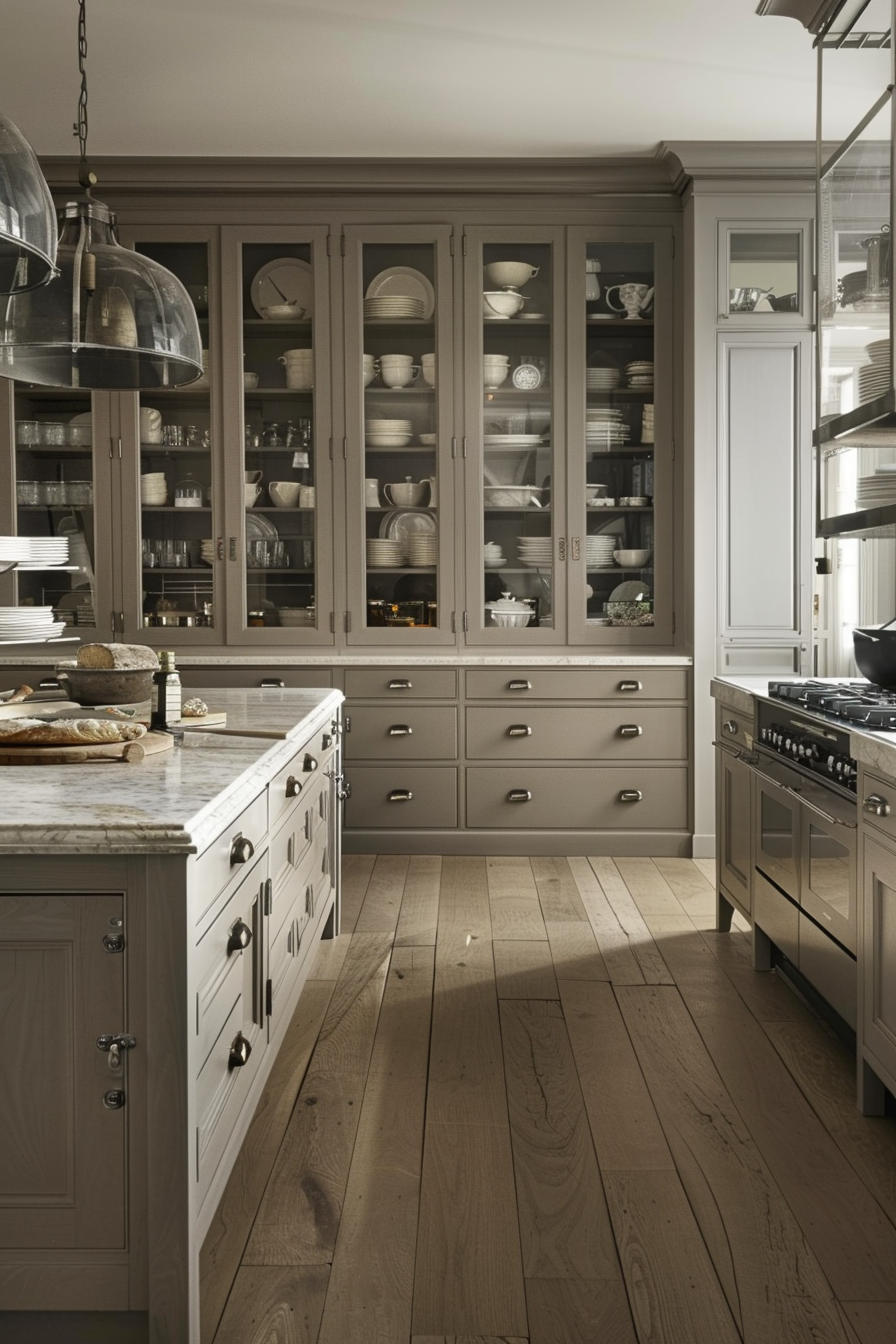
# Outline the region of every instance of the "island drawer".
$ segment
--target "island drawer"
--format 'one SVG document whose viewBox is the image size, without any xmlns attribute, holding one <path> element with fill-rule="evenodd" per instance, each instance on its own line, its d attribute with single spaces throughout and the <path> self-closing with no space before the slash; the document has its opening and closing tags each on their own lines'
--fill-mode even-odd
<svg viewBox="0 0 896 1344">
<path fill-rule="evenodd" d="M 268 822 L 271 832 L 291 810 L 297 809 L 319 789 L 321 781 L 326 781 L 326 770 L 331 769 L 336 747 L 335 735 L 329 729 L 315 735 L 272 779 L 268 786 Z"/>
<path fill-rule="evenodd" d="M 860 777 L 859 807 L 861 814 L 861 827 L 872 827 L 892 839 L 896 839 L 896 782 L 883 776 L 876 776 L 863 768 Z M 879 806 L 882 813 L 889 809 L 888 814 L 879 815 L 877 810 Z M 880 803 L 875 802 L 865 802 L 870 799 L 879 799 Z"/>
<path fill-rule="evenodd" d="M 241 999 L 234 1004 L 199 1074 L 196 1087 L 197 1140 L 196 1147 L 196 1177 L 200 1204 L 205 1197 L 264 1054 L 264 1037 L 259 1026 L 248 1021 L 244 1005 Z M 240 1052 L 245 1052 L 246 1062 L 240 1065 L 233 1062 L 242 1056 Z"/>
<path fill-rule="evenodd" d="M 614 667 L 586 668 L 476 668 L 466 672 L 466 694 L 468 699 L 503 699 L 521 701 L 526 699 L 567 700 L 610 700 L 624 702 L 643 700 L 687 700 L 687 669 L 683 667 Z"/>
<path fill-rule="evenodd" d="M 347 668 L 345 674 L 345 695 L 348 700 L 378 698 L 399 699 L 454 699 L 457 694 L 457 672 L 450 668 L 428 668 L 412 667 L 387 669 L 359 668 Z"/>
<path fill-rule="evenodd" d="M 521 765 L 513 767 L 472 767 L 467 769 L 467 828 L 514 829 L 538 828 L 625 831 L 684 830 L 688 825 L 687 774 L 685 767 L 581 767 L 533 766 Z"/>
<path fill-rule="evenodd" d="M 254 857 L 266 847 L 268 824 L 268 810 L 266 792 L 262 791 L 194 862 L 191 884 L 193 895 L 193 915 L 197 926 L 206 919 L 221 895 L 241 881 Z"/>
<path fill-rule="evenodd" d="M 452 767 L 435 767 L 390 765 L 385 767 L 353 766 L 347 777 L 352 787 L 352 795 L 346 802 L 345 823 L 347 828 L 454 828 L 457 824 L 457 769 Z"/>
<path fill-rule="evenodd" d="M 196 988 L 195 1018 L 196 1050 L 196 1074 L 203 1067 L 225 1021 L 238 999 L 243 998 L 247 1021 L 254 1016 L 261 1022 L 258 987 L 263 937 L 264 893 L 266 866 L 262 858 L 232 894 L 197 943 L 194 955 L 194 972 Z"/>
<path fill-rule="evenodd" d="M 350 715 L 351 727 L 345 738 L 345 759 L 422 760 L 457 759 L 457 709 L 453 706 L 363 706 L 354 707 Z"/>
<path fill-rule="evenodd" d="M 677 706 L 615 706 L 608 708 L 562 706 L 553 708 L 524 705 L 512 707 L 502 706 L 468 708 L 466 722 L 466 748 L 468 757 L 475 759 L 609 760 L 683 760 L 687 758 L 687 709 Z"/>
<path fill-rule="evenodd" d="M 752 748 L 753 724 L 752 712 L 745 713 L 721 701 L 716 702 L 716 722 L 715 733 L 717 743 L 728 747 L 733 750 Z"/>
</svg>

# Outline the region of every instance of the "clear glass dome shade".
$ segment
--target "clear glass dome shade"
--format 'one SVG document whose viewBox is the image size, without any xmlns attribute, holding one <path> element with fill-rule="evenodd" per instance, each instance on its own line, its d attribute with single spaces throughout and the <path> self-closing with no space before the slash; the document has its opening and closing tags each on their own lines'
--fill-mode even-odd
<svg viewBox="0 0 896 1344">
<path fill-rule="evenodd" d="M 57 242 L 56 210 L 48 187 L 33 150 L 14 124 L 0 114 L 0 294 L 19 293 L 43 285 L 54 276 Z"/>
<path fill-rule="evenodd" d="M 0 305 L 0 376 L 42 385 L 106 389 L 153 389 L 186 385 L 203 375 L 201 340 L 196 311 L 184 286 L 171 272 L 147 257 L 119 245 L 115 233 L 115 217 L 105 204 L 90 200 L 69 202 L 60 213 L 62 226 L 57 253 L 58 278 L 42 289 L 10 297 Z"/>
</svg>

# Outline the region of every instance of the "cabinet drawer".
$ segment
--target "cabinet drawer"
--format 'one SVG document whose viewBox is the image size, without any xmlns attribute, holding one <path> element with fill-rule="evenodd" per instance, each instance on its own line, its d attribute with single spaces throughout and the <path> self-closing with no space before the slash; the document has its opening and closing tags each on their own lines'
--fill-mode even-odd
<svg viewBox="0 0 896 1344">
<path fill-rule="evenodd" d="M 196 1147 L 198 1193 L 200 1205 L 207 1193 L 264 1053 L 265 1038 L 257 1025 L 247 1029 L 242 1001 L 238 1001 L 231 1011 L 198 1077 L 196 1089 L 197 1139 Z M 230 1051 L 240 1034 L 249 1045 L 249 1060 L 240 1067 L 230 1067 Z"/>
<path fill-rule="evenodd" d="M 300 807 L 311 795 L 312 789 L 316 795 L 319 790 L 321 780 L 326 781 L 325 771 L 332 768 L 332 760 L 335 753 L 335 736 L 329 730 L 316 734 L 268 784 L 268 824 L 271 831 L 292 811 Z"/>
<path fill-rule="evenodd" d="M 448 767 L 408 767 L 391 765 L 382 767 L 354 766 L 347 776 L 353 793 L 346 803 L 345 822 L 347 828 L 455 828 L 457 824 L 457 769 Z M 408 792 L 413 796 L 409 800 L 400 796 Z"/>
<path fill-rule="evenodd" d="M 449 699 L 457 697 L 457 675 L 455 670 L 450 668 L 426 668 L 412 667 L 387 669 L 347 668 L 345 674 L 345 693 L 347 700 L 370 698 L 406 699 L 431 698 Z"/>
<path fill-rule="evenodd" d="M 631 714 L 625 714 L 623 706 L 608 708 L 572 707 L 551 708 L 522 706 L 516 711 L 502 705 L 488 708 L 470 707 L 467 712 L 466 731 L 467 754 L 469 758 L 568 760 L 681 760 L 687 758 L 687 710 L 683 707 L 651 707 L 633 706 Z"/>
<path fill-rule="evenodd" d="M 623 830 L 681 830 L 687 828 L 687 769 L 668 767 L 561 767 L 520 765 L 516 767 L 472 767 L 467 770 L 467 828 L 525 829 L 529 828 Z M 622 793 L 640 793 L 641 798 L 623 801 Z M 519 801 L 512 801 L 513 794 L 519 795 Z"/>
<path fill-rule="evenodd" d="M 196 1073 L 200 1071 L 236 1002 L 242 997 L 246 1023 L 251 1022 L 254 1016 L 260 1021 L 258 981 L 263 931 L 263 902 L 266 865 L 261 859 L 246 876 L 211 923 L 197 944 L 194 955 L 196 998 L 194 1027 L 197 1040 Z"/>
<path fill-rule="evenodd" d="M 279 884 L 272 885 L 271 906 L 269 925 L 271 936 L 275 937 L 293 911 L 293 906 L 304 894 L 306 886 L 312 884 L 320 867 L 320 846 L 308 844 L 301 856 L 286 871 Z"/>
<path fill-rule="evenodd" d="M 414 760 L 427 759 L 442 759 L 455 760 L 457 755 L 457 710 L 454 706 L 400 707 L 391 705 L 387 707 L 358 706 L 351 710 L 351 731 L 345 736 L 345 760 L 357 759 Z"/>
<path fill-rule="evenodd" d="M 862 828 L 871 827 L 896 840 L 896 782 L 885 777 L 878 777 L 863 769 L 859 783 L 859 806 Z M 890 808 L 889 815 L 879 816 L 872 810 L 866 810 L 865 801 L 874 795 Z M 872 808 L 877 804 L 871 804 Z"/>
<path fill-rule="evenodd" d="M 527 699 L 572 700 L 616 700 L 628 702 L 662 699 L 683 700 L 687 699 L 687 669 L 675 667 L 616 667 L 587 668 L 511 668 L 471 669 L 466 674 L 466 694 L 469 699 L 504 699 L 522 701 Z"/>
<path fill-rule="evenodd" d="M 752 714 L 742 712 L 718 700 L 716 704 L 715 734 L 716 741 L 733 749 L 744 749 L 752 747 L 753 729 L 753 719 Z"/>
<path fill-rule="evenodd" d="M 212 666 L 177 666 L 183 685 L 192 688 L 258 688 L 270 684 L 284 688 L 330 688 L 333 683 L 332 671 L 329 667 L 274 668 L 227 666 L 219 663 Z"/>
<path fill-rule="evenodd" d="M 256 854 L 264 849 L 267 838 L 267 815 L 268 809 L 266 791 L 262 792 L 217 838 L 196 860 L 192 870 L 191 884 L 193 915 L 197 926 L 207 916 L 221 894 L 241 881 L 254 857 L 252 853 L 245 861 L 241 861 L 242 855 L 248 851 L 234 842 L 248 840 Z"/>
</svg>

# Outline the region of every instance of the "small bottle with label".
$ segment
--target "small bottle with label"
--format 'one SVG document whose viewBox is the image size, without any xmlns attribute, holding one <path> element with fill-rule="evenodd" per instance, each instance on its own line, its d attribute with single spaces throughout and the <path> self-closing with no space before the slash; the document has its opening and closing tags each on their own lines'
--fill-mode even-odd
<svg viewBox="0 0 896 1344">
<path fill-rule="evenodd" d="M 152 692 L 150 726 L 150 731 L 169 731 L 171 726 L 181 720 L 182 688 L 180 678 L 175 666 L 175 653 L 169 651 L 159 653 L 160 667 L 154 674 Z"/>
</svg>

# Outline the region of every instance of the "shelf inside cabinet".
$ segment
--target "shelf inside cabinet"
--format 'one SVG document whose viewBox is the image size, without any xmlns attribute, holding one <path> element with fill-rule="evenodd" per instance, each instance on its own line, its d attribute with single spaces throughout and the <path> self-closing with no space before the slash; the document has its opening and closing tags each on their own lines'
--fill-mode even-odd
<svg viewBox="0 0 896 1344">
<path fill-rule="evenodd" d="M 262 333 L 273 336 L 279 332 L 288 332 L 297 330 L 308 331 L 312 326 L 312 319 L 309 317 L 293 320 L 273 321 L 261 318 L 244 318 L 242 325 L 244 329 L 253 333 Z"/>
<path fill-rule="evenodd" d="M 815 433 L 815 441 L 818 446 L 837 440 L 845 441 L 847 447 L 850 443 L 849 436 L 870 426 L 878 430 L 890 430 L 891 442 L 889 446 L 896 446 L 896 417 L 896 402 L 896 393 L 892 390 L 872 401 L 860 404 L 850 412 L 829 418 L 820 424 Z M 867 446 L 858 442 L 855 446 Z"/>
<path fill-rule="evenodd" d="M 637 318 L 631 319 L 620 317 L 595 317 L 587 316 L 586 321 L 587 330 L 622 330 L 628 335 L 637 335 L 639 330 L 649 330 L 653 328 L 655 321 L 651 318 Z"/>
<path fill-rule="evenodd" d="M 298 398 L 313 398 L 314 388 L 259 387 L 244 390 L 244 402 L 257 402 L 265 400 L 292 400 Z"/>
<path fill-rule="evenodd" d="M 835 515 L 821 520 L 818 525 L 817 536 L 824 538 L 847 538 L 863 539 L 896 537 L 896 504 L 841 515 Z"/>
</svg>

